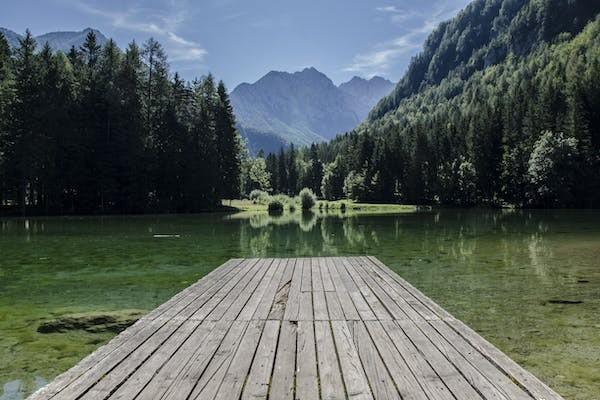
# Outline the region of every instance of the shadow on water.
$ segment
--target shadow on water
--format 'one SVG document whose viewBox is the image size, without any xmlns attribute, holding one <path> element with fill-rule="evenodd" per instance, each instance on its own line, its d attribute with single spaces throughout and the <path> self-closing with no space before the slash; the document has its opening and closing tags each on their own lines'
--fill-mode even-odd
<svg viewBox="0 0 600 400">
<path fill-rule="evenodd" d="M 600 211 L 436 210 L 428 212 L 381 215 L 299 212 L 270 216 L 264 213 L 68 218 L 1 219 L 0 227 L 0 394 L 2 400 L 20 398 L 71 366 L 113 336 L 112 332 L 73 331 L 47 334 L 37 333 L 37 327 L 45 321 L 66 314 L 152 309 L 226 260 L 233 257 L 274 257 L 373 254 L 432 298 L 475 329 L 569 399 L 588 399 L 600 391 L 600 363 L 597 357 L 600 347 L 600 326 L 597 316 L 600 311 Z"/>
</svg>

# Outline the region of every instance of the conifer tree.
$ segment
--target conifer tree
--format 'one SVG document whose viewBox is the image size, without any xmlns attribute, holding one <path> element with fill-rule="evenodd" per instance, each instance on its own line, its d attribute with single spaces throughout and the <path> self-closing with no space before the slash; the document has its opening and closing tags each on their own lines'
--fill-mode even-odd
<svg viewBox="0 0 600 400">
<path fill-rule="evenodd" d="M 298 182 L 299 176 L 297 167 L 296 162 L 296 152 L 293 144 L 290 144 L 290 148 L 287 157 L 287 185 L 288 195 L 295 195 L 298 188 Z"/>
<path fill-rule="evenodd" d="M 14 83 L 14 93 L 15 99 L 11 105 L 8 121 L 9 126 L 6 141 L 7 145 L 6 156 L 9 166 L 6 178 L 13 183 L 17 195 L 16 199 L 23 215 L 26 213 L 27 204 L 35 205 L 35 196 L 40 169 L 40 152 L 44 149 L 38 146 L 39 120 L 35 112 L 39 110 L 40 92 L 40 86 L 37 55 L 35 53 L 36 44 L 31 33 L 28 29 L 24 38 L 19 40 L 19 46 L 16 52 L 14 63 L 15 74 Z"/>
<path fill-rule="evenodd" d="M 240 182 L 241 166 L 240 149 L 241 145 L 239 135 L 236 129 L 235 117 L 233 111 L 227 91 L 223 81 L 220 81 L 217 88 L 218 100 L 215 118 L 217 141 L 217 145 L 219 157 L 219 166 L 221 181 L 221 187 L 220 196 L 224 199 L 234 199 L 240 196 Z"/>
</svg>

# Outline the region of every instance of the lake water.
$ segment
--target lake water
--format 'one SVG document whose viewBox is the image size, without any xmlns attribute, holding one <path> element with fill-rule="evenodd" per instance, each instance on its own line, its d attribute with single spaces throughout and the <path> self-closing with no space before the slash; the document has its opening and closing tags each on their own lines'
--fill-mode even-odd
<svg viewBox="0 0 600 400">
<path fill-rule="evenodd" d="M 64 218 L 0 219 L 0 400 L 22 398 L 110 339 L 115 334 L 78 332 L 41 334 L 36 331 L 40 323 L 64 314 L 99 311 L 151 310 L 228 259 L 234 257 L 281 256 L 375 255 L 402 276 L 485 337 L 568 399 L 600 399 L 600 211 L 522 211 L 443 210 L 405 214 L 364 216 L 309 214 L 273 218 L 264 214 Z M 575 304 L 560 304 L 564 300 Z"/>
</svg>

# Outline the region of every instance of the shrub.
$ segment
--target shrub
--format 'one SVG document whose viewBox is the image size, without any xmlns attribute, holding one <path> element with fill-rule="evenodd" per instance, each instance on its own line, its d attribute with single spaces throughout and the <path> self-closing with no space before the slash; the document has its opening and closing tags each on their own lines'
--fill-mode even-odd
<svg viewBox="0 0 600 400">
<path fill-rule="evenodd" d="M 294 212 L 296 211 L 296 204 L 292 202 L 289 205 L 289 211 L 293 213 Z"/>
<path fill-rule="evenodd" d="M 344 181 L 344 192 L 346 196 L 350 199 L 357 201 L 364 201 L 366 196 L 367 191 L 366 178 L 364 172 L 350 171 Z"/>
<path fill-rule="evenodd" d="M 308 188 L 303 188 L 300 192 L 299 194 L 301 206 L 303 210 L 307 210 L 312 208 L 315 206 L 316 202 L 316 197 L 312 190 Z"/>
<path fill-rule="evenodd" d="M 580 177 L 578 163 L 579 154 L 578 150 L 579 140 L 563 134 L 545 131 L 535 144 L 528 163 L 528 175 L 530 187 L 528 195 L 530 204 L 537 206 L 554 207 L 564 204 L 571 204 L 576 195 L 575 188 Z"/>
<path fill-rule="evenodd" d="M 283 212 L 284 208 L 284 204 L 280 199 L 276 198 L 271 198 L 268 204 L 268 212 L 271 214 L 279 214 Z"/>
<path fill-rule="evenodd" d="M 343 186 L 344 188 L 344 174 L 341 166 L 342 164 L 339 154 L 333 162 L 325 165 L 324 169 L 324 173 L 321 184 L 321 192 L 324 198 L 328 200 L 336 200 L 342 198 L 344 195 Z"/>
<path fill-rule="evenodd" d="M 251 191 L 249 196 L 250 200 L 254 202 L 255 203 L 261 203 L 267 200 L 269 196 L 266 192 L 256 189 Z"/>
</svg>

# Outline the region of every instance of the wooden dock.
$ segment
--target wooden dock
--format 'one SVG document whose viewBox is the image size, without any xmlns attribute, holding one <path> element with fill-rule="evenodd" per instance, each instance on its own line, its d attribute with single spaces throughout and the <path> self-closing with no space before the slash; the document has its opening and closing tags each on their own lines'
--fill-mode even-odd
<svg viewBox="0 0 600 400">
<path fill-rule="evenodd" d="M 237 259 L 229 261 L 151 312 L 132 326 L 30 397 L 34 399 L 389 399 L 468 399 L 541 400 L 562 399 L 559 395 L 373 257 L 335 257 L 331 258 Z"/>
</svg>

